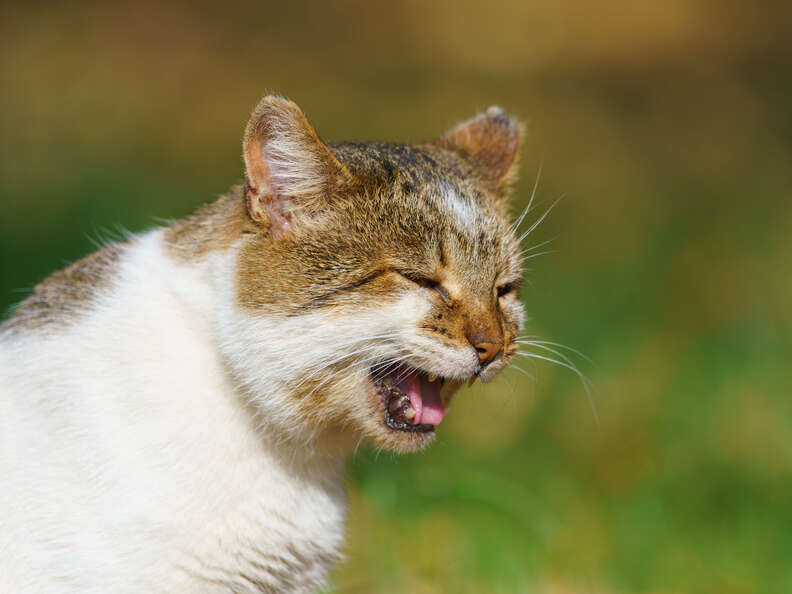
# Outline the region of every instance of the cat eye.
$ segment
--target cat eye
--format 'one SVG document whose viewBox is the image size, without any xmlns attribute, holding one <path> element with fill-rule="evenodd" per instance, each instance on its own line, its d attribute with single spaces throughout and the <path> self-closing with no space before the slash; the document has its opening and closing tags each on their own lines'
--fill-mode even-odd
<svg viewBox="0 0 792 594">
<path fill-rule="evenodd" d="M 420 287 L 434 291 L 439 294 L 443 301 L 447 303 L 450 301 L 450 297 L 447 291 L 440 282 L 430 278 L 408 272 L 397 271 L 400 275 Z"/>
<path fill-rule="evenodd" d="M 498 298 L 503 297 L 511 293 L 516 291 L 517 287 L 515 283 L 507 283 L 497 288 L 497 294 Z"/>
</svg>

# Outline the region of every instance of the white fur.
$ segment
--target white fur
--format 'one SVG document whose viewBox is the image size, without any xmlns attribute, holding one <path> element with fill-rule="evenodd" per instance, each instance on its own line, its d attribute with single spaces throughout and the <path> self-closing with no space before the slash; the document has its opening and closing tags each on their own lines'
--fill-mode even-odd
<svg viewBox="0 0 792 594">
<path fill-rule="evenodd" d="M 224 306 L 218 298 L 213 270 L 222 269 L 231 254 L 213 256 L 202 266 L 178 265 L 164 255 L 159 231 L 141 238 L 123 261 L 118 286 L 102 298 L 99 306 L 65 330 L 51 336 L 38 332 L 0 338 L 0 577 L 1 592 L 114 592 L 259 591 L 248 577 L 274 590 L 314 591 L 321 583 L 341 545 L 345 503 L 342 484 L 343 456 L 304 456 L 258 430 L 231 378 L 218 348 L 214 314 Z M 284 583 L 274 583 L 270 573 L 288 576 Z M 278 377 L 279 369 L 269 365 L 270 380 Z"/>
<path fill-rule="evenodd" d="M 161 230 L 139 237 L 122 258 L 116 284 L 64 329 L 0 333 L 0 566 L 0 592 L 202 592 L 313 591 L 321 586 L 342 545 L 344 513 L 343 461 L 361 436 L 329 436 L 304 421 L 292 395 L 296 385 L 327 373 L 327 365 L 364 355 L 367 361 L 406 357 L 426 370 L 450 377 L 469 377 L 478 362 L 473 349 L 455 350 L 418 335 L 414 327 L 429 309 L 422 291 L 409 291 L 389 304 L 345 315 L 319 310 L 292 317 L 247 313 L 236 303 L 235 262 L 237 247 L 211 254 L 198 264 L 179 263 L 167 256 Z M 372 413 L 359 403 L 368 369 L 352 366 L 331 397 L 348 420 L 362 420 Z"/>
<path fill-rule="evenodd" d="M 441 184 L 439 188 L 440 190 L 440 201 L 439 208 L 451 215 L 456 223 L 459 230 L 464 232 L 472 237 L 476 237 L 480 229 L 484 226 L 496 224 L 495 220 L 492 215 L 485 213 L 475 201 L 445 184 Z"/>
<path fill-rule="evenodd" d="M 461 197 L 458 193 L 451 188 L 443 186 L 442 195 L 443 203 L 441 207 L 452 215 L 460 228 L 469 232 L 473 231 L 478 220 L 482 213 L 478 207 L 473 204 L 466 198 Z"/>
</svg>

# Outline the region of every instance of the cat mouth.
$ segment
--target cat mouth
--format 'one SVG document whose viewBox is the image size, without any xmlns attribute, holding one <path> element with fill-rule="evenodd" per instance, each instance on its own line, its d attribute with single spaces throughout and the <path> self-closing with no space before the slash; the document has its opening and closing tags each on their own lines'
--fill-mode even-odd
<svg viewBox="0 0 792 594">
<path fill-rule="evenodd" d="M 446 379 L 403 364 L 389 368 L 386 374 L 372 370 L 371 379 L 384 406 L 384 419 L 387 426 L 393 430 L 416 432 L 431 432 L 442 421 L 446 411 L 441 392 Z"/>
</svg>

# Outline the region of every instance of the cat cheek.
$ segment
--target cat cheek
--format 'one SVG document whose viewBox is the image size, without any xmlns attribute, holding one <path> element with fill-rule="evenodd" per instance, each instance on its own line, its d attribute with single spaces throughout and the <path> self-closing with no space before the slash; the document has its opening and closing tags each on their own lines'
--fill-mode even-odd
<svg viewBox="0 0 792 594">
<path fill-rule="evenodd" d="M 502 306 L 502 310 L 504 315 L 504 321 L 507 325 L 515 328 L 515 333 L 519 332 L 523 329 L 526 317 L 524 307 L 521 302 L 515 299 L 512 303 Z"/>
</svg>

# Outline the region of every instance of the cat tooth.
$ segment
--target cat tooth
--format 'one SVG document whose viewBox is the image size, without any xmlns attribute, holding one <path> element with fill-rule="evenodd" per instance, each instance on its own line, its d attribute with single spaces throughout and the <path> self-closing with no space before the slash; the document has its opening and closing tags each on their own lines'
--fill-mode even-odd
<svg viewBox="0 0 792 594">
<path fill-rule="evenodd" d="M 468 380 L 467 387 L 471 387 L 475 381 L 477 377 L 477 376 L 474 375 Z"/>
<path fill-rule="evenodd" d="M 388 409 L 391 414 L 394 415 L 398 413 L 402 407 L 402 400 L 399 398 L 392 398 L 388 404 Z"/>
<path fill-rule="evenodd" d="M 410 420 L 414 419 L 416 415 L 416 411 L 412 407 L 408 407 L 404 412 L 404 415 L 406 419 Z"/>
<path fill-rule="evenodd" d="M 432 383 L 432 382 L 436 381 L 437 377 L 435 374 L 428 374 L 427 378 L 428 382 Z"/>
</svg>

